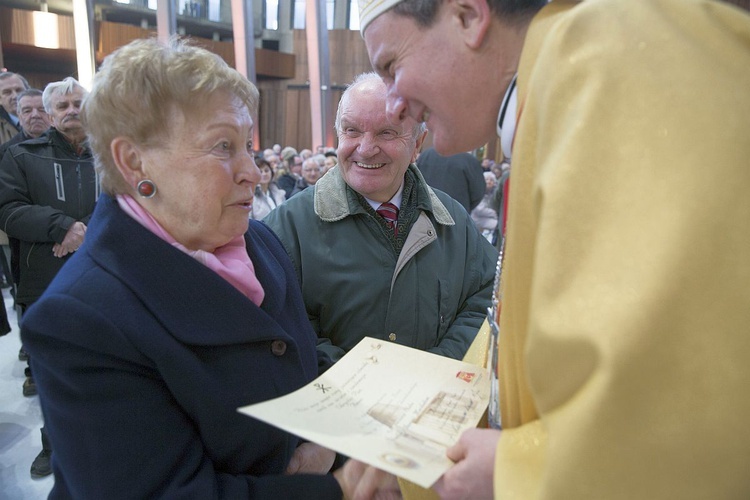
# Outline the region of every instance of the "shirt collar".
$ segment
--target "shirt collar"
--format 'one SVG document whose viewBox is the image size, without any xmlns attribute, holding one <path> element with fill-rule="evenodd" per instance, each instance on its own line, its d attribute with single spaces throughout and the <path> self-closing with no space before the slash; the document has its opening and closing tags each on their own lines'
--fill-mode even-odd
<svg viewBox="0 0 750 500">
<path fill-rule="evenodd" d="M 404 186 L 404 182 L 402 181 L 401 185 L 398 190 L 390 200 L 388 201 L 400 209 L 401 207 L 402 198 Z M 375 210 L 379 208 L 382 203 L 375 201 L 363 196 L 370 206 Z"/>
<path fill-rule="evenodd" d="M 505 94 L 500 110 L 498 118 L 497 133 L 501 140 L 501 146 L 505 160 L 510 162 L 512 155 L 512 145 L 516 127 L 517 101 L 517 75 L 514 76 Z"/>
</svg>

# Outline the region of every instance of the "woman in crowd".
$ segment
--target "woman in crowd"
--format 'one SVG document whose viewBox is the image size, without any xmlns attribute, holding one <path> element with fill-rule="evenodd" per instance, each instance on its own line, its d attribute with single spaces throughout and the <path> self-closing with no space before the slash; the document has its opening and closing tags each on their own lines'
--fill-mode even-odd
<svg viewBox="0 0 750 500">
<path fill-rule="evenodd" d="M 292 266 L 276 237 L 261 223 L 248 220 L 259 175 L 252 156 L 253 119 L 258 105 L 258 90 L 217 56 L 174 40 L 166 47 L 153 40 L 137 40 L 106 58 L 81 114 L 90 139 L 103 191 L 88 227 L 85 243 L 58 275 L 45 294 L 24 316 L 22 338 L 31 356 L 46 423 L 54 449 L 52 460 L 55 482 L 50 498 L 341 498 L 345 472 L 327 475 L 335 454 L 237 412 L 238 407 L 286 394 L 313 380 L 329 361 L 317 358 L 314 333 L 310 327 Z"/>
<path fill-rule="evenodd" d="M 486 187 L 484 197 L 479 203 L 471 212 L 472 219 L 483 236 L 495 246 L 497 239 L 498 213 L 498 208 L 496 200 L 497 179 L 494 173 L 490 172 L 483 172 Z"/>
<path fill-rule="evenodd" d="M 336 166 L 338 162 L 336 153 L 328 151 L 324 155 L 325 159 L 324 160 L 324 174 L 326 173 L 335 166 Z"/>
<path fill-rule="evenodd" d="M 261 158 L 257 158 L 256 163 L 260 171 L 260 180 L 255 190 L 252 209 L 252 218 L 256 220 L 261 220 L 271 211 L 286 200 L 286 195 L 285 191 L 279 188 L 273 180 L 274 174 L 269 162 Z"/>
</svg>

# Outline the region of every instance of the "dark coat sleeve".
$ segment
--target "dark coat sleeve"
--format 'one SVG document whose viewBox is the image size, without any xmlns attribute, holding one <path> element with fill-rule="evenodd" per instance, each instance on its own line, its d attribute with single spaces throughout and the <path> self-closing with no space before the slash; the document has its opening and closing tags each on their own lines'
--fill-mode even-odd
<svg viewBox="0 0 750 500">
<path fill-rule="evenodd" d="M 201 387 L 188 369 L 165 375 L 166 381 L 157 375 L 146 358 L 139 356 L 112 321 L 90 306 L 63 296 L 53 296 L 43 302 L 44 309 L 28 317 L 29 323 L 23 327 L 24 342 L 33 354 L 31 364 L 39 388 L 43 411 L 52 441 L 54 469 L 57 483 L 49 498 L 105 498 L 109 499 L 162 498 L 238 499 L 295 498 L 330 499 L 340 498 L 340 487 L 332 476 L 264 474 L 262 462 L 274 463 L 273 456 L 261 459 L 253 471 L 231 473 L 219 470 L 202 443 L 206 433 L 233 433 L 237 448 L 248 446 L 260 448 L 269 445 L 267 436 L 247 434 L 252 421 L 246 417 L 248 426 L 232 428 L 220 416 L 222 408 L 202 408 L 202 412 L 216 412 L 215 428 L 205 427 L 197 409 L 208 402 L 201 397 L 209 387 Z M 170 380 L 184 379 L 183 391 L 193 382 L 193 398 L 174 393 Z M 80 328 L 103 339 L 99 344 L 83 337 Z M 60 310 L 69 318 L 87 318 L 81 322 L 71 321 L 61 322 Z M 63 463 L 66 474 L 60 475 L 58 468 Z M 60 335 L 45 335 L 56 330 Z M 222 464 L 225 469 L 233 464 Z M 214 390 L 223 392 L 218 385 Z"/>
<path fill-rule="evenodd" d="M 12 237 L 29 242 L 52 242 L 61 243 L 70 227 L 76 220 L 58 209 L 45 205 L 37 204 L 32 200 L 26 177 L 15 153 L 17 145 L 9 149 L 0 161 L 0 228 Z"/>
</svg>

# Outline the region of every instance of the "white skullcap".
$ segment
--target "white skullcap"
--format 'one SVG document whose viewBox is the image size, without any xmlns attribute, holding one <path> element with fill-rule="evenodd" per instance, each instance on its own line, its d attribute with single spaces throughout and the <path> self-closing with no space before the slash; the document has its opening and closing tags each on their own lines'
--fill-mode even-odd
<svg viewBox="0 0 750 500">
<path fill-rule="evenodd" d="M 370 22 L 397 4 L 401 2 L 401 0 L 358 0 L 360 20 L 360 33 L 363 35 L 366 28 Z"/>
</svg>

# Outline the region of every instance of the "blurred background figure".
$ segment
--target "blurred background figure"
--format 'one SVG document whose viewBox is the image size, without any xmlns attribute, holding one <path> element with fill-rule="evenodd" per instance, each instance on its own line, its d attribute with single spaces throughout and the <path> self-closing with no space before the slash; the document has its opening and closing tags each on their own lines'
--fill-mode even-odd
<svg viewBox="0 0 750 500">
<path fill-rule="evenodd" d="M 282 150 L 282 157 L 285 167 L 284 171 L 275 176 L 275 179 L 279 188 L 285 191 L 285 195 L 287 199 L 291 197 L 293 191 L 296 183 L 301 177 L 302 163 L 303 161 L 294 148 L 290 147 L 287 147 Z"/>
<path fill-rule="evenodd" d="M 492 172 L 484 172 L 484 177 L 486 185 L 485 194 L 481 201 L 471 212 L 471 216 L 478 229 L 487 240 L 494 245 L 497 243 L 498 210 L 496 192 L 498 188 L 497 183 L 497 179 Z"/>
<path fill-rule="evenodd" d="M 325 158 L 324 163 L 324 170 L 323 175 L 332 168 L 337 165 L 338 161 L 336 151 L 327 151 L 324 155 Z"/>
<path fill-rule="evenodd" d="M 492 159 L 488 158 L 484 158 L 481 162 L 481 166 L 483 171 L 485 172 L 493 170 L 492 169 L 492 167 L 495 163 Z"/>
<path fill-rule="evenodd" d="M 0 144 L 7 142 L 20 131 L 19 119 L 17 115 L 17 98 L 20 93 L 29 88 L 28 83 L 24 77 L 17 73 L 2 71 L 0 74 Z"/>
<path fill-rule="evenodd" d="M 321 167 L 318 161 L 314 157 L 310 157 L 302 162 L 301 177 L 296 182 L 290 197 L 295 195 L 311 186 L 315 185 L 322 175 L 321 171 Z"/>
<path fill-rule="evenodd" d="M 482 173 L 482 168 L 478 159 L 469 153 L 461 153 L 449 156 L 443 156 L 437 153 L 434 148 L 428 148 L 421 153 L 417 161 L 417 165 L 429 186 L 447 193 L 456 200 L 470 213 L 472 209 L 478 205 L 484 195 L 485 189 L 485 183 Z"/>
<path fill-rule="evenodd" d="M 253 198 L 253 203 L 252 218 L 256 220 L 260 220 L 286 200 L 285 191 L 279 188 L 273 180 L 274 176 L 269 162 L 263 159 L 257 159 L 256 164 L 260 171 L 260 180 L 255 189 L 255 194 Z"/>
</svg>

